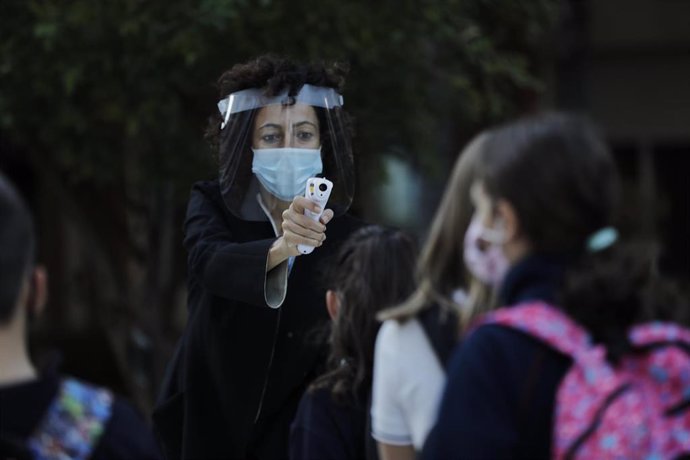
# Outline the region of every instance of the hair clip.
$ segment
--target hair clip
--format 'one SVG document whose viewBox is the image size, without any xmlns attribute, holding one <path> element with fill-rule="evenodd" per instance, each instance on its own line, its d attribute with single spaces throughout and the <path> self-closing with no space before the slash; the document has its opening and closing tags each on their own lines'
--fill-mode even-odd
<svg viewBox="0 0 690 460">
<path fill-rule="evenodd" d="M 619 236 L 618 231 L 612 227 L 604 227 L 591 235 L 587 241 L 587 247 L 588 251 L 594 253 L 608 248 L 616 242 Z"/>
</svg>

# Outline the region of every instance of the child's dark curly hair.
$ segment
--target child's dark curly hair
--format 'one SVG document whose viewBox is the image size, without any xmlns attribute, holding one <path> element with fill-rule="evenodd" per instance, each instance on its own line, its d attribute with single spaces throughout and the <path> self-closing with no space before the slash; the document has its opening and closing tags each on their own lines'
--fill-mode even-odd
<svg viewBox="0 0 690 460">
<path fill-rule="evenodd" d="M 341 247 L 338 254 L 326 271 L 327 288 L 336 291 L 340 301 L 340 310 L 330 332 L 330 350 L 326 372 L 314 381 L 310 389 L 328 388 L 336 401 L 344 403 L 356 400 L 370 391 L 372 381 L 375 341 L 380 324 L 376 318 L 377 312 L 401 303 L 413 292 L 415 285 L 414 273 L 417 256 L 417 244 L 411 236 L 398 230 L 372 225 L 355 231 Z"/>
</svg>

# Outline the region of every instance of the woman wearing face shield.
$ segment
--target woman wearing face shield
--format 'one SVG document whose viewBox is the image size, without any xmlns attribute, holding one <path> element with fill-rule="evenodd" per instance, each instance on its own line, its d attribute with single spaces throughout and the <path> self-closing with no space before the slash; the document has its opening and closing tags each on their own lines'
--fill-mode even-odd
<svg viewBox="0 0 690 460">
<path fill-rule="evenodd" d="M 211 120 L 207 135 L 219 159 L 219 179 L 194 185 L 188 206 L 184 244 L 188 254 L 188 324 L 168 369 L 153 420 L 168 458 L 286 458 L 289 426 L 304 388 L 319 373 L 327 345 L 315 341 L 309 333 L 328 320 L 323 304 L 325 289 L 321 284 L 321 272 L 344 239 L 362 224 L 345 213 L 351 203 L 354 185 L 349 116 L 343 111 L 340 93 L 345 73 L 337 66 L 301 65 L 285 59 L 265 56 L 227 71 L 219 79 L 220 97 L 218 115 Z M 318 212 L 315 204 L 303 197 L 308 177 L 322 176 L 334 183 L 326 209 L 318 222 L 304 216 L 305 209 Z M 307 245 L 317 248 L 311 254 L 301 257 L 296 245 Z"/>
</svg>

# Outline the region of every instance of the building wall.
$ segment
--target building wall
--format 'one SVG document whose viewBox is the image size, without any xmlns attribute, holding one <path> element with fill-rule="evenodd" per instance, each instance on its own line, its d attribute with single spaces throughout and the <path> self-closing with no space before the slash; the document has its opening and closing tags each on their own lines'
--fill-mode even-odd
<svg viewBox="0 0 690 460">
<path fill-rule="evenodd" d="M 662 248 L 662 268 L 684 280 L 690 280 L 690 192 L 687 173 L 690 169 L 690 2 L 683 0 L 591 0 L 584 2 L 570 2 L 585 7 L 586 12 L 580 36 L 583 43 L 578 75 L 570 75 L 567 79 L 570 85 L 579 80 L 579 91 L 569 91 L 583 96 L 577 108 L 590 114 L 604 129 L 623 172 L 626 194 L 627 223 L 636 230 L 658 238 Z"/>
</svg>

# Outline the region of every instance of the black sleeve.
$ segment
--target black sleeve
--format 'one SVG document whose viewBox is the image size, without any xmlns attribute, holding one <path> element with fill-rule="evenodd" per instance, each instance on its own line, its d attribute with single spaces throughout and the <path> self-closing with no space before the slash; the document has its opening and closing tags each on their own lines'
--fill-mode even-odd
<svg viewBox="0 0 690 460">
<path fill-rule="evenodd" d="M 271 238 L 239 243 L 233 239 L 233 235 L 218 204 L 209 198 L 196 186 L 192 191 L 187 211 L 184 245 L 188 253 L 188 276 L 196 277 L 205 289 L 217 296 L 259 306 L 266 306 L 265 289 L 268 251 L 276 238 Z"/>
<path fill-rule="evenodd" d="M 150 428 L 135 409 L 122 400 L 115 399 L 112 409 L 112 415 L 106 425 L 104 433 L 91 458 L 95 460 L 122 460 L 126 459 L 149 460 L 159 460 L 163 458 Z"/>
</svg>

